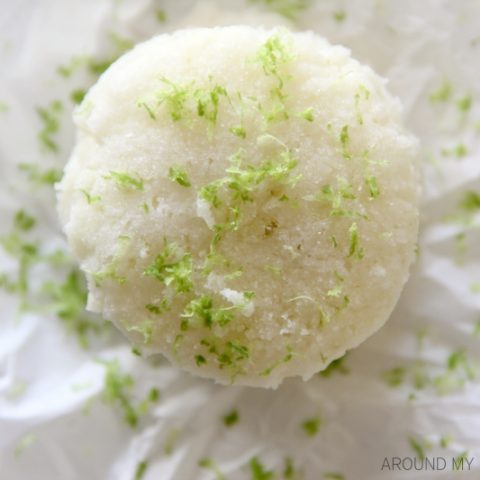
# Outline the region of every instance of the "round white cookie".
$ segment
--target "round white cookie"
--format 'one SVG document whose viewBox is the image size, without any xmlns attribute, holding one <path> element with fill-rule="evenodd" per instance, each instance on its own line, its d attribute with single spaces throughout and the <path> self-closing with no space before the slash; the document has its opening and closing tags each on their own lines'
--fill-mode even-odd
<svg viewBox="0 0 480 480">
<path fill-rule="evenodd" d="M 159 36 L 136 47 L 113 64 L 90 91 L 74 116 L 78 129 L 77 142 L 58 189 L 59 212 L 70 246 L 89 282 L 88 308 L 115 323 L 144 354 L 162 353 L 182 369 L 227 384 L 275 387 L 287 377 L 299 375 L 307 379 L 365 339 L 385 323 L 398 299 L 414 256 L 418 225 L 419 180 L 416 162 L 417 142 L 402 126 L 400 103 L 385 90 L 385 81 L 350 57 L 350 52 L 312 33 L 294 33 L 241 26 L 184 30 Z"/>
</svg>

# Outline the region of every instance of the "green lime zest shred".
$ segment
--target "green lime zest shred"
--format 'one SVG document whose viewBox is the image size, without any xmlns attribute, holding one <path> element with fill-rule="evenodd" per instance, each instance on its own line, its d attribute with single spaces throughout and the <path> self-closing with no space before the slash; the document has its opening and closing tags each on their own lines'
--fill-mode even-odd
<svg viewBox="0 0 480 480">
<path fill-rule="evenodd" d="M 146 460 L 142 460 L 144 461 L 139 462 L 136 469 L 135 473 L 134 480 L 142 480 L 148 468 L 148 463 Z"/>
<path fill-rule="evenodd" d="M 224 415 L 222 418 L 223 423 L 228 427 L 232 427 L 233 426 L 239 422 L 239 415 L 238 410 L 234 409 Z"/>
<path fill-rule="evenodd" d="M 216 464 L 211 458 L 207 457 L 203 457 L 198 461 L 198 465 L 202 468 L 210 470 L 214 475 L 216 480 L 226 480 L 226 478 Z"/>
<path fill-rule="evenodd" d="M 174 83 L 168 79 L 163 77 L 162 82 L 166 84 L 167 88 L 161 90 L 156 93 L 156 98 L 159 105 L 165 103 L 169 111 L 173 121 L 179 121 L 184 117 L 185 105 L 191 95 L 193 81 L 183 85 Z"/>
<path fill-rule="evenodd" d="M 175 182 L 184 187 L 190 187 L 191 185 L 187 172 L 181 167 L 177 166 L 173 166 L 169 168 L 168 176 L 171 181 Z"/>
<path fill-rule="evenodd" d="M 431 449 L 432 447 L 431 443 L 427 440 L 423 439 L 418 439 L 409 435 L 407 439 L 410 447 L 415 454 L 419 460 L 423 461 L 426 457 L 426 451 Z"/>
<path fill-rule="evenodd" d="M 151 320 L 145 320 L 141 322 L 133 325 L 128 325 L 126 328 L 127 331 L 131 331 L 139 333 L 143 336 L 143 341 L 145 345 L 149 345 L 152 341 L 155 328 L 155 323 Z"/>
<path fill-rule="evenodd" d="M 338 358 L 334 360 L 323 370 L 318 374 L 322 377 L 327 378 L 331 377 L 335 373 L 339 373 L 343 375 L 350 373 L 348 369 L 344 364 L 347 356 L 347 354 L 342 355 L 344 356 Z"/>
<path fill-rule="evenodd" d="M 63 111 L 63 105 L 61 101 L 57 100 L 53 100 L 47 107 L 36 107 L 36 112 L 42 124 L 42 127 L 37 136 L 39 142 L 43 150 L 52 153 L 57 153 L 59 149 L 55 136 L 58 132 L 60 128 L 60 116 Z"/>
<path fill-rule="evenodd" d="M 73 56 L 67 64 L 58 66 L 56 70 L 57 74 L 65 78 L 69 78 L 80 68 L 86 64 L 87 58 L 83 56 Z"/>
<path fill-rule="evenodd" d="M 182 83 L 175 82 L 162 76 L 161 80 L 165 87 L 154 93 L 154 99 L 155 107 L 151 107 L 152 99 L 141 98 L 137 101 L 137 105 L 144 108 L 152 120 L 156 120 L 156 109 L 164 104 L 173 122 L 178 122 L 184 120 L 190 121 L 195 115 L 206 120 L 211 127 L 216 126 L 220 105 L 220 100 L 222 97 L 229 98 L 227 90 L 222 86 L 218 84 L 211 85 L 204 87 L 196 87 L 194 81 Z M 209 78 L 210 85 L 213 80 L 211 76 Z"/>
<path fill-rule="evenodd" d="M 26 232 L 31 230 L 36 224 L 36 219 L 32 216 L 25 212 L 25 210 L 21 209 L 15 213 L 14 220 L 14 227 L 19 230 Z"/>
<path fill-rule="evenodd" d="M 167 19 L 167 17 L 166 12 L 162 9 L 157 9 L 155 12 L 155 19 L 160 23 L 165 23 Z"/>
<path fill-rule="evenodd" d="M 114 181 L 119 187 L 127 190 L 131 190 L 144 191 L 144 182 L 142 178 L 138 175 L 134 176 L 126 172 L 120 171 L 110 171 L 109 174 L 104 176 L 105 179 L 110 179 Z"/>
<path fill-rule="evenodd" d="M 466 113 L 471 110 L 471 108 L 473 104 L 473 97 L 470 95 L 466 95 L 456 100 L 456 105 L 459 111 L 463 113 Z"/>
<path fill-rule="evenodd" d="M 21 456 L 26 450 L 32 446 L 38 441 L 38 437 L 35 433 L 31 432 L 23 436 L 19 441 L 15 447 L 14 454 L 17 458 Z"/>
<path fill-rule="evenodd" d="M 196 365 L 199 366 L 206 364 L 207 364 L 207 361 L 203 355 L 196 355 L 195 358 Z"/>
<path fill-rule="evenodd" d="M 337 180 L 337 185 L 335 186 L 328 184 L 322 186 L 319 192 L 314 195 L 309 195 L 304 197 L 304 200 L 319 202 L 323 204 L 327 204 L 330 208 L 329 215 L 333 217 L 357 217 L 366 218 L 364 215 L 352 208 L 352 201 L 358 199 L 354 193 L 353 187 L 348 181 L 340 177 Z"/>
<path fill-rule="evenodd" d="M 70 95 L 70 98 L 74 104 L 78 105 L 82 103 L 84 98 L 85 98 L 86 93 L 87 93 L 85 89 L 78 88 L 78 89 L 73 90 Z"/>
<path fill-rule="evenodd" d="M 342 23 L 346 18 L 346 14 L 345 10 L 337 10 L 333 12 L 332 16 L 334 20 L 338 23 Z"/>
<path fill-rule="evenodd" d="M 364 179 L 369 191 L 370 198 L 374 199 L 378 197 L 380 195 L 380 191 L 378 186 L 377 179 L 375 176 L 371 175 L 366 175 Z"/>
<path fill-rule="evenodd" d="M 480 320 L 478 320 L 475 324 L 474 326 L 473 333 L 474 336 L 480 336 Z"/>
<path fill-rule="evenodd" d="M 342 148 L 342 154 L 345 159 L 351 159 L 352 155 L 350 151 L 350 140 L 349 127 L 350 126 L 347 125 L 343 126 L 340 133 L 339 138 Z"/>
<path fill-rule="evenodd" d="M 88 204 L 91 205 L 101 201 L 101 196 L 96 196 L 92 195 L 87 191 L 84 189 L 79 190 L 82 192 L 86 199 Z"/>
<path fill-rule="evenodd" d="M 370 92 L 364 85 L 360 85 L 357 91 L 354 96 L 354 101 L 356 117 L 357 121 L 359 125 L 363 125 L 364 123 L 363 115 L 362 114 L 360 104 L 362 100 L 368 100 L 370 97 Z"/>
<path fill-rule="evenodd" d="M 353 222 L 350 227 L 349 230 L 350 241 L 349 246 L 348 257 L 354 257 L 360 260 L 364 258 L 364 249 L 360 246 L 359 241 L 358 227 L 356 222 Z"/>
<path fill-rule="evenodd" d="M 298 113 L 297 112 L 297 116 L 309 122 L 313 122 L 315 118 L 313 106 L 308 108 Z"/>
<path fill-rule="evenodd" d="M 230 127 L 229 131 L 233 134 L 240 138 L 245 139 L 247 135 L 246 128 L 241 125 L 235 125 L 237 126 Z"/>
<path fill-rule="evenodd" d="M 309 418 L 303 421 L 301 425 L 301 426 L 303 430 L 306 435 L 311 437 L 316 436 L 320 429 L 321 424 L 321 420 L 319 416 Z"/>
<path fill-rule="evenodd" d="M 480 193 L 473 191 L 466 191 L 463 198 L 459 204 L 460 208 L 469 213 L 474 212 L 480 211 Z"/>
<path fill-rule="evenodd" d="M 61 180 L 62 174 L 60 170 L 56 168 L 52 168 L 42 169 L 39 165 L 31 163 L 19 163 L 19 169 L 27 174 L 27 180 L 33 184 L 37 186 L 45 185 L 49 186 L 53 185 Z"/>
<path fill-rule="evenodd" d="M 171 286 L 177 293 L 183 293 L 190 292 L 193 288 L 193 262 L 191 253 L 180 253 L 177 245 L 164 239 L 164 248 L 156 257 L 153 263 L 144 270 L 144 275 L 155 278 L 161 282 L 167 287 Z"/>
<path fill-rule="evenodd" d="M 441 86 L 430 94 L 429 98 L 431 103 L 443 103 L 447 101 L 451 98 L 452 92 L 453 91 L 452 86 L 447 80 L 444 80 Z"/>
<path fill-rule="evenodd" d="M 105 403 L 118 406 L 123 412 L 123 419 L 130 427 L 135 428 L 138 424 L 141 416 L 147 414 L 151 405 L 160 399 L 158 390 L 154 388 L 149 390 L 146 397 L 136 406 L 131 391 L 134 385 L 133 377 L 129 374 L 124 372 L 118 360 L 99 360 L 97 361 L 105 367 L 104 384 L 102 398 Z"/>
<path fill-rule="evenodd" d="M 255 192 L 260 189 L 262 184 L 269 183 L 275 183 L 287 186 L 294 186 L 300 179 L 302 175 L 293 175 L 292 172 L 298 164 L 297 160 L 289 149 L 284 148 L 275 159 L 267 159 L 256 165 L 244 162 L 245 153 L 242 148 L 230 157 L 231 166 L 226 169 L 226 176 L 215 180 L 201 187 L 198 191 L 198 196 L 216 209 L 223 218 L 223 222 L 216 223 L 213 227 L 214 234 L 211 245 L 212 252 L 227 232 L 238 230 L 241 221 L 243 204 L 254 201 Z"/>
<path fill-rule="evenodd" d="M 169 302 L 168 299 L 163 299 L 159 302 L 151 303 L 145 305 L 145 307 L 149 312 L 154 314 L 156 315 L 160 315 L 169 310 L 170 308 Z"/>
<path fill-rule="evenodd" d="M 274 480 L 274 472 L 266 469 L 266 468 L 260 461 L 257 457 L 253 457 L 249 463 L 251 478 L 251 480 Z"/>
<path fill-rule="evenodd" d="M 226 307 L 215 307 L 214 302 L 212 297 L 208 295 L 203 295 L 190 301 L 186 306 L 184 312 L 180 317 L 184 318 L 183 325 L 184 330 L 188 329 L 191 326 L 211 328 L 214 325 L 226 326 L 228 324 L 235 318 L 235 313 L 245 307 L 250 301 L 250 299 L 247 292 L 244 292 L 245 303 L 237 305 L 233 305 Z"/>
<path fill-rule="evenodd" d="M 83 277 L 78 270 L 72 269 L 63 283 L 56 283 L 52 281 L 48 281 L 43 284 L 43 291 L 45 295 L 51 301 L 49 309 L 53 311 L 59 319 L 63 321 L 69 330 L 75 333 L 81 346 L 86 349 L 89 345 L 88 337 L 89 333 L 100 333 L 104 328 L 100 320 L 88 315 L 85 309 L 87 298 L 87 291 Z"/>
<path fill-rule="evenodd" d="M 383 377 L 387 384 L 388 385 L 393 388 L 397 387 L 403 384 L 405 380 L 407 373 L 407 368 L 400 366 L 398 366 L 384 372 Z"/>
<path fill-rule="evenodd" d="M 323 479 L 326 480 L 345 480 L 345 476 L 343 474 L 336 472 L 327 472 L 323 474 Z"/>
<path fill-rule="evenodd" d="M 285 363 L 287 363 L 291 361 L 294 355 L 294 353 L 292 347 L 288 346 L 286 350 L 287 352 L 284 357 L 271 366 L 265 369 L 258 374 L 261 376 L 268 376 L 277 368 L 281 365 Z"/>
<path fill-rule="evenodd" d="M 131 245 L 131 240 L 129 236 L 125 235 L 120 235 L 117 240 L 117 244 L 115 252 L 111 261 L 103 266 L 101 269 L 95 272 L 91 272 L 92 277 L 95 281 L 97 286 L 100 286 L 101 282 L 107 279 L 113 280 L 122 286 L 126 281 L 126 276 L 119 274 L 119 269 L 121 261 L 124 259 Z"/>
<path fill-rule="evenodd" d="M 439 446 L 442 448 L 448 448 L 451 443 L 452 443 L 453 439 L 453 437 L 449 434 L 445 435 L 442 435 L 439 441 Z"/>
<path fill-rule="evenodd" d="M 261 46 L 258 51 L 255 59 L 260 65 L 265 75 L 274 79 L 276 83 L 270 90 L 270 95 L 272 102 L 268 109 L 259 104 L 259 109 L 268 124 L 276 120 L 287 120 L 289 117 L 285 103 L 287 96 L 284 90 L 285 82 L 291 77 L 284 72 L 284 67 L 295 58 L 295 57 L 286 41 L 290 39 L 284 32 L 277 32 L 266 40 Z"/>
</svg>

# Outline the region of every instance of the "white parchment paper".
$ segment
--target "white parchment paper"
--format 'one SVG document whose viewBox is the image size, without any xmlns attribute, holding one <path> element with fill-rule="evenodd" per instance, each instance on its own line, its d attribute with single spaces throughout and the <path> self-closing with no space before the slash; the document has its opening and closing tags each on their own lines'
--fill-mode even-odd
<svg viewBox="0 0 480 480">
<path fill-rule="evenodd" d="M 81 57 L 108 58 L 119 53 L 118 37 L 139 41 L 158 33 L 186 26 L 207 26 L 240 23 L 289 26 L 295 29 L 310 29 L 352 49 L 353 55 L 389 79 L 390 90 L 404 102 L 407 125 L 421 138 L 424 188 L 418 262 L 388 325 L 361 346 L 348 354 L 340 368 L 310 381 L 288 380 L 276 391 L 235 387 L 221 387 L 181 372 L 161 360 L 144 360 L 132 354 L 128 343 L 112 329 L 92 337 L 86 350 L 47 304 L 18 314 L 18 297 L 0 290 L 0 480 L 134 479 L 140 463 L 145 462 L 144 480 L 271 479 L 319 480 L 327 477 L 354 480 L 409 479 L 480 479 L 480 328 L 480 208 L 461 209 L 468 191 L 480 194 L 480 3 L 476 0 L 318 0 L 290 21 L 267 8 L 276 2 L 163 0 L 0 0 L 0 236 L 9 234 L 13 214 L 22 208 L 38 220 L 30 238 L 40 241 L 43 253 L 67 248 L 58 225 L 52 188 L 32 185 L 18 167 L 21 162 L 62 169 L 74 139 L 69 96 L 73 89 L 86 87 L 95 80 L 83 67 L 64 79 L 55 69 Z M 127 395 L 137 405 L 154 386 L 161 394 L 133 429 L 124 422 L 121 405 L 103 402 L 106 367 L 97 360 L 118 360 L 121 370 L 135 380 Z M 54 134 L 59 153 L 43 152 L 36 136 L 42 127 L 35 109 L 57 99 L 63 102 L 59 131 Z M 428 458 L 445 458 L 446 469 L 392 470 L 392 457 L 416 457 L 413 439 L 420 444 Z M 33 292 L 46 280 L 62 281 L 69 266 L 56 269 L 42 264 L 33 267 L 28 277 Z M 0 254 L 0 272 L 15 275 L 16 261 L 2 250 Z M 470 469 L 452 472 L 452 459 L 463 455 L 470 460 Z M 302 424 L 311 418 L 319 421 L 318 433 L 308 436 Z M 254 456 L 271 475 L 255 476 L 250 465 Z M 236 409 L 239 421 L 228 428 L 221 418 Z M 431 95 L 448 85 L 446 99 L 432 102 Z M 214 468 L 199 467 L 199 459 L 209 457 Z M 293 462 L 294 474 L 284 470 L 287 457 Z M 283 0 L 276 4 L 289 5 L 303 2 Z"/>
</svg>

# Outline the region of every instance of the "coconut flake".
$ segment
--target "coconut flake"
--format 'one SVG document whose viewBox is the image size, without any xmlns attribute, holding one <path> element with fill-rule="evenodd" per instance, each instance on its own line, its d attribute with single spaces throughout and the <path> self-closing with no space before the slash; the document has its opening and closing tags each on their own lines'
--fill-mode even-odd
<svg viewBox="0 0 480 480">
<path fill-rule="evenodd" d="M 196 212 L 199 217 L 202 218 L 210 229 L 215 225 L 215 220 L 210 208 L 210 204 L 206 200 L 202 198 L 197 198 L 196 203 Z"/>
<path fill-rule="evenodd" d="M 243 316 L 249 317 L 253 314 L 254 310 L 254 304 L 252 300 L 248 300 L 247 303 L 243 292 L 238 291 L 227 288 L 223 288 L 220 292 L 224 298 L 234 305 L 242 307 L 241 309 Z"/>
</svg>

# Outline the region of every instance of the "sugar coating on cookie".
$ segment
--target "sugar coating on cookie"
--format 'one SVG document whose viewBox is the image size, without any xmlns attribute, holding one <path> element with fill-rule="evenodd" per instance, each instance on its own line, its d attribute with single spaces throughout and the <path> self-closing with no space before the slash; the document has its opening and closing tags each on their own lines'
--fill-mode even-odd
<svg viewBox="0 0 480 480">
<path fill-rule="evenodd" d="M 91 89 L 75 114 L 78 137 L 58 190 L 59 212 L 69 243 L 89 283 L 88 309 L 115 323 L 144 354 L 162 353 L 174 364 L 194 374 L 228 384 L 275 387 L 290 375 L 308 378 L 363 341 L 385 323 L 399 297 L 414 257 L 418 226 L 419 179 L 417 165 L 417 140 L 403 128 L 400 102 L 387 92 L 384 80 L 352 58 L 349 51 L 313 34 L 239 26 L 183 30 L 156 37 L 138 46 L 115 62 Z"/>
</svg>

